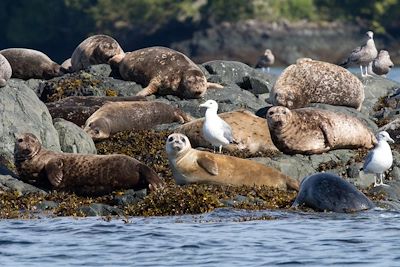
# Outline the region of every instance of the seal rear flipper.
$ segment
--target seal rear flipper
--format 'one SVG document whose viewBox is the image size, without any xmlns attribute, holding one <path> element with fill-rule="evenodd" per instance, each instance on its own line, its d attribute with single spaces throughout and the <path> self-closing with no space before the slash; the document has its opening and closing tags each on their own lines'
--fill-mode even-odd
<svg viewBox="0 0 400 267">
<path fill-rule="evenodd" d="M 50 182 L 54 187 L 58 187 L 61 183 L 63 179 L 63 175 L 62 171 L 63 163 L 61 159 L 52 159 L 46 164 L 45 168 L 48 179 Z"/>
<path fill-rule="evenodd" d="M 147 86 L 137 93 L 136 96 L 148 96 L 156 93 L 161 84 L 160 83 L 158 80 L 152 79 Z"/>
<path fill-rule="evenodd" d="M 140 179 L 139 183 L 144 184 L 146 184 L 151 191 L 164 187 L 165 183 L 156 173 L 156 172 L 146 165 L 145 164 L 141 164 L 140 163 L 138 173 L 139 171 L 139 179 Z"/>
<path fill-rule="evenodd" d="M 300 185 L 299 181 L 289 177 L 286 178 L 286 183 L 287 187 L 294 190 L 298 192 L 299 190 Z"/>
<path fill-rule="evenodd" d="M 216 162 L 210 157 L 206 155 L 202 155 L 196 159 L 199 166 L 212 175 L 218 175 L 218 166 Z"/>
<path fill-rule="evenodd" d="M 209 88 L 220 89 L 225 88 L 221 85 L 216 83 L 208 82 L 207 83 L 207 89 Z"/>
</svg>

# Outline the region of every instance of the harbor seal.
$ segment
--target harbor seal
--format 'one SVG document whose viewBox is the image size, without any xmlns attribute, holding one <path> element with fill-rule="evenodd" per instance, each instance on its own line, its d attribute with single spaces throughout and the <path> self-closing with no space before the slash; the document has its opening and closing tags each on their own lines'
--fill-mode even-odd
<svg viewBox="0 0 400 267">
<path fill-rule="evenodd" d="M 105 63 L 109 63 L 110 59 L 117 55 L 124 55 L 124 52 L 116 40 L 111 37 L 107 35 L 95 35 L 87 38 L 78 45 L 74 51 L 71 57 L 71 65 L 73 71 L 77 71 L 85 69 L 91 65 L 101 64 Z"/>
<path fill-rule="evenodd" d="M 265 152 L 278 151 L 272 141 L 268 126 L 264 119 L 257 116 L 246 110 L 238 110 L 235 111 L 218 114 L 224 121 L 230 125 L 235 142 L 231 144 L 224 146 L 225 149 L 231 152 L 239 150 L 248 150 L 249 153 L 255 155 L 259 152 Z M 197 119 L 178 127 L 175 132 L 184 134 L 188 137 L 193 147 L 204 147 L 212 149 L 212 145 L 203 138 L 202 129 L 204 122 L 204 118 L 200 119 Z"/>
<path fill-rule="evenodd" d="M 109 102 L 105 104 L 88 118 L 85 124 L 84 131 L 90 135 L 94 140 L 98 140 L 107 138 L 112 134 L 122 131 L 133 130 L 141 130 L 150 129 L 159 124 L 178 122 L 183 123 L 191 120 L 190 116 L 189 116 L 179 109 L 163 102 L 153 101 L 135 101 L 131 102 Z"/>
<path fill-rule="evenodd" d="M 361 192 L 353 185 L 344 179 L 336 175 L 328 173 L 316 173 L 303 179 L 301 183 L 299 192 L 292 206 L 294 208 L 305 206 L 313 209 L 317 211 L 329 211 L 345 213 L 346 212 L 353 212 L 371 209 L 376 206 Z"/>
<path fill-rule="evenodd" d="M 74 71 L 72 69 L 71 58 L 66 59 L 61 65 L 61 68 L 64 73 L 70 73 Z"/>
<path fill-rule="evenodd" d="M 170 166 L 175 180 L 177 184 L 201 183 L 220 184 L 245 185 L 264 185 L 277 188 L 284 190 L 288 189 L 298 190 L 299 185 L 298 181 L 291 178 L 283 174 L 276 169 L 269 167 L 257 162 L 225 155 L 217 154 L 205 151 L 200 151 L 192 148 L 189 139 L 183 134 L 174 133 L 168 136 L 166 143 L 166 150 L 168 157 Z"/>
<path fill-rule="evenodd" d="M 15 147 L 15 161 L 17 169 L 21 179 L 47 189 L 52 188 L 63 191 L 70 191 L 81 194 L 91 194 L 95 195 L 109 193 L 115 190 L 132 188 L 137 189 L 149 188 L 154 189 L 162 186 L 163 182 L 153 170 L 146 165 L 131 157 L 119 154 L 107 155 L 89 155 L 66 153 L 61 153 L 48 150 L 41 146 L 40 142 L 34 134 L 26 133 L 17 137 Z"/>
<path fill-rule="evenodd" d="M 48 56 L 41 52 L 36 50 L 23 48 L 8 48 L 0 51 L 0 52 L 7 60 L 11 66 L 12 70 L 12 77 L 21 79 L 26 80 L 33 78 L 40 79 L 49 79 L 60 76 L 64 74 L 61 70 L 61 66 L 55 62 L 51 60 Z"/>
<path fill-rule="evenodd" d="M 12 74 L 12 69 L 10 64 L 6 58 L 2 55 L 0 53 L 0 87 L 4 87 L 7 83 L 7 81 L 11 78 Z"/>
<path fill-rule="evenodd" d="M 345 114 L 314 108 L 305 108 L 293 110 L 280 106 L 274 106 L 269 109 L 266 116 L 268 124 L 271 134 L 272 140 L 279 150 L 287 154 L 316 154 L 326 152 L 333 149 L 346 148 L 372 148 L 377 141 L 373 133 L 359 120 L 355 117 Z"/>
<path fill-rule="evenodd" d="M 325 62 L 308 59 L 300 59 L 294 64 L 288 66 L 278 78 L 271 91 L 269 102 L 275 106 L 284 106 L 290 109 L 301 108 L 306 106 L 311 103 L 322 103 L 334 105 L 347 106 L 360 110 L 364 99 L 364 86 L 358 78 L 347 70 L 339 66 Z"/>
<path fill-rule="evenodd" d="M 207 82 L 205 75 L 200 68 L 185 55 L 177 51 L 164 47 L 150 47 L 127 53 L 124 58 L 119 57 L 120 62 L 111 62 L 110 65 L 118 65 L 121 77 L 125 80 L 134 81 L 145 87 L 136 95 L 148 96 L 156 93 L 163 94 L 173 94 L 185 98 L 201 98 L 209 87 L 222 88 L 221 85 Z"/>
</svg>

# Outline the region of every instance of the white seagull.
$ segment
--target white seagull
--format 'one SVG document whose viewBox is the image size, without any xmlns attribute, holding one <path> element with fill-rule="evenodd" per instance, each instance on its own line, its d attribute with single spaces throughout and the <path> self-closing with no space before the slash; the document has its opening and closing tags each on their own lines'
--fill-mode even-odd
<svg viewBox="0 0 400 267">
<path fill-rule="evenodd" d="M 223 152 L 222 151 L 222 146 L 227 145 L 233 142 L 233 139 L 231 127 L 223 120 L 217 115 L 218 105 L 216 101 L 212 100 L 209 100 L 204 103 L 199 105 L 199 107 L 206 107 L 207 109 L 205 114 L 205 118 L 204 123 L 202 129 L 203 136 L 205 140 L 212 144 L 214 148 L 214 154 L 215 152 L 215 147 L 219 147 L 219 153 Z"/>
<path fill-rule="evenodd" d="M 377 135 L 378 144 L 369 152 L 366 158 L 364 163 L 363 170 L 366 173 L 372 173 L 376 174 L 374 186 L 385 185 L 383 182 L 384 176 L 384 172 L 392 166 L 393 160 L 392 152 L 390 147 L 387 141 L 394 143 L 394 141 L 389 135 L 386 131 L 380 131 Z M 378 185 L 376 177 L 379 177 L 380 183 Z"/>
</svg>

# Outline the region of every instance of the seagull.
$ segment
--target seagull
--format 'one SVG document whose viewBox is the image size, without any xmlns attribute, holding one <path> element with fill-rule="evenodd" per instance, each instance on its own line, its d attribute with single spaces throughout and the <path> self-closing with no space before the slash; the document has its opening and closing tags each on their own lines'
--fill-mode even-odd
<svg viewBox="0 0 400 267">
<path fill-rule="evenodd" d="M 209 100 L 204 103 L 199 105 L 199 107 L 206 107 L 207 109 L 205 114 L 205 118 L 202 130 L 203 136 L 205 140 L 212 144 L 214 149 L 215 154 L 215 147 L 219 147 L 219 153 L 222 153 L 222 146 L 227 145 L 234 142 L 233 139 L 231 127 L 223 120 L 217 115 L 218 105 L 216 101 L 212 100 Z"/>
<path fill-rule="evenodd" d="M 372 64 L 372 70 L 374 74 L 380 75 L 384 77 L 386 76 L 394 65 L 390 58 L 388 51 L 384 50 L 380 50 L 378 55 L 374 60 Z"/>
<path fill-rule="evenodd" d="M 340 64 L 340 66 L 345 67 L 345 68 L 353 64 L 356 64 L 360 66 L 361 74 L 362 77 L 369 76 L 368 71 L 368 67 L 377 56 L 378 54 L 373 38 L 373 32 L 371 31 L 366 32 L 367 37 L 367 41 L 361 46 L 354 49 L 344 63 Z M 363 66 L 365 69 L 365 75 L 363 71 L 363 70 Z"/>
<path fill-rule="evenodd" d="M 270 49 L 266 49 L 263 55 L 259 57 L 258 61 L 256 65 L 256 68 L 260 68 L 264 71 L 265 67 L 266 68 L 268 73 L 270 72 L 270 66 L 274 64 L 275 58 L 271 50 Z"/>
<path fill-rule="evenodd" d="M 366 173 L 372 173 L 376 174 L 375 180 L 374 187 L 381 185 L 387 185 L 383 183 L 384 173 L 387 170 L 392 166 L 393 160 L 391 149 L 387 141 L 394 143 L 394 141 L 389 135 L 386 131 L 380 131 L 377 135 L 378 144 L 369 152 L 365 160 L 363 167 L 363 171 Z M 377 184 L 377 177 L 379 177 L 381 183 Z"/>
</svg>

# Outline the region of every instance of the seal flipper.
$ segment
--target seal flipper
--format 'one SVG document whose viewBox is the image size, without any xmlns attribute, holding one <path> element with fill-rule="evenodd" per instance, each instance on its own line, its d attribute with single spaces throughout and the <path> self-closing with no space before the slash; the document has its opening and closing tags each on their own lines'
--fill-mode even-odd
<svg viewBox="0 0 400 267">
<path fill-rule="evenodd" d="M 45 168 L 48 179 L 50 182 L 54 187 L 58 187 L 60 185 L 63 180 L 63 176 L 62 169 L 63 163 L 61 159 L 52 159 L 46 164 Z"/>
<path fill-rule="evenodd" d="M 216 162 L 213 159 L 206 155 L 200 155 L 202 156 L 197 158 L 197 162 L 201 168 L 202 167 L 205 170 L 212 175 L 218 175 L 218 166 Z"/>
<path fill-rule="evenodd" d="M 159 79 L 152 79 L 147 86 L 137 93 L 136 96 L 148 96 L 156 93 L 161 85 L 160 81 L 157 80 Z"/>
<path fill-rule="evenodd" d="M 336 144 L 334 136 L 332 134 L 332 130 L 328 130 L 333 128 L 331 127 L 333 126 L 327 126 L 326 123 L 321 123 L 320 128 L 324 137 L 326 148 L 329 149 L 333 148 L 335 145 Z"/>
<path fill-rule="evenodd" d="M 139 171 L 138 169 L 140 181 L 138 182 L 141 184 L 145 184 L 144 182 L 148 184 L 149 189 L 152 190 L 152 191 L 163 187 L 165 184 L 155 172 L 155 171 L 146 165 L 141 163 L 140 165 L 139 163 Z"/>
<path fill-rule="evenodd" d="M 216 83 L 208 82 L 207 83 L 207 89 L 209 88 L 220 89 L 225 88 L 221 85 Z"/>
</svg>

